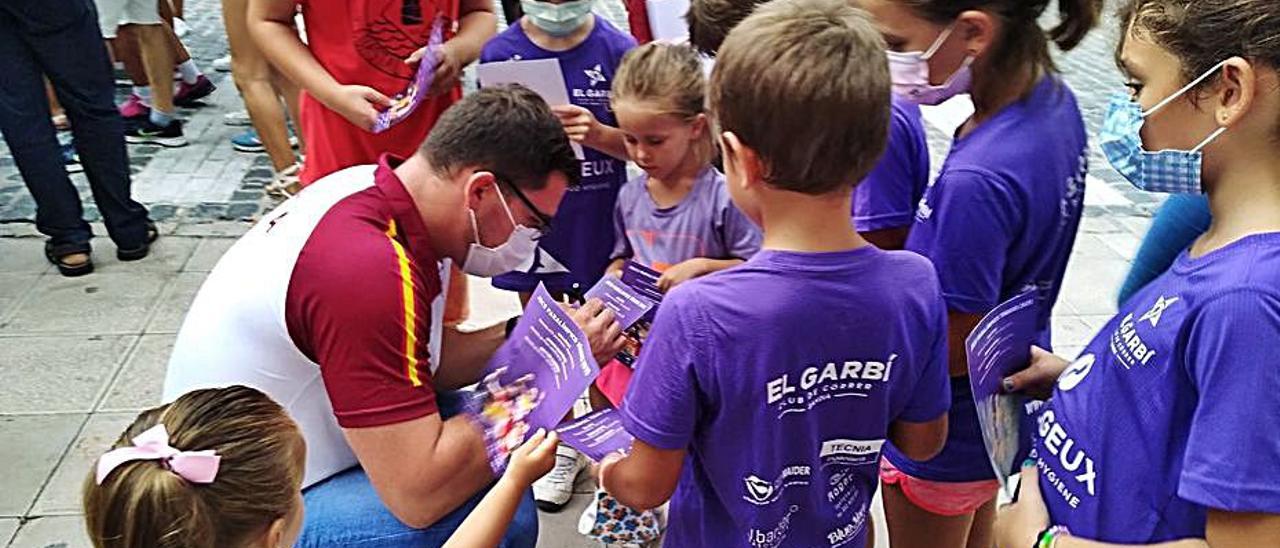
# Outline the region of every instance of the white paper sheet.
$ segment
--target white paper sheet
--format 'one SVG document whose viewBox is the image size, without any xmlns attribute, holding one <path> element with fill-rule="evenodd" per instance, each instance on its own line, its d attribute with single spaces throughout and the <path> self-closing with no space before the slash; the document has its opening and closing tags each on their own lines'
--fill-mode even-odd
<svg viewBox="0 0 1280 548">
<path fill-rule="evenodd" d="M 688 26 L 685 17 L 690 7 L 690 0 L 646 0 L 646 6 L 650 27 L 654 40 L 678 43 L 687 42 L 689 37 Z"/>
<path fill-rule="evenodd" d="M 562 71 L 558 59 L 541 59 L 537 60 L 509 61 L 480 64 L 476 66 L 476 74 L 481 87 L 485 87 L 515 83 L 521 84 L 538 94 L 551 106 L 570 105 L 569 96 Z M 584 158 L 582 148 L 576 143 L 571 143 L 579 160 Z"/>
</svg>

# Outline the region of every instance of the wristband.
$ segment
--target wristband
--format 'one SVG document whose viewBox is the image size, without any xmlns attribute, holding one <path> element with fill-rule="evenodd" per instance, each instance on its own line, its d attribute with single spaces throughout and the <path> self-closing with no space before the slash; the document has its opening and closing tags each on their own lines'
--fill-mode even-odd
<svg viewBox="0 0 1280 548">
<path fill-rule="evenodd" d="M 1059 538 L 1070 535 L 1068 528 L 1064 526 L 1053 525 L 1048 527 L 1039 534 L 1031 548 L 1053 548 Z"/>
</svg>

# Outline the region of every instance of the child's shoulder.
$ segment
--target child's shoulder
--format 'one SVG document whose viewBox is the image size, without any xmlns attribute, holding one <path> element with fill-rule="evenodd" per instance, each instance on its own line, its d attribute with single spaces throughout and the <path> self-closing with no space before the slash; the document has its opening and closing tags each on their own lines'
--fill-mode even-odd
<svg viewBox="0 0 1280 548">
<path fill-rule="evenodd" d="M 520 26 L 520 22 L 516 22 L 486 42 L 482 49 L 481 58 L 481 63 L 511 60 L 514 55 L 524 55 L 530 42 Z"/>
<path fill-rule="evenodd" d="M 604 17 L 597 14 L 595 16 L 596 32 L 592 32 L 592 37 L 607 42 L 612 46 L 626 50 L 636 47 L 638 43 L 632 35 L 623 31 L 611 23 Z"/>
</svg>

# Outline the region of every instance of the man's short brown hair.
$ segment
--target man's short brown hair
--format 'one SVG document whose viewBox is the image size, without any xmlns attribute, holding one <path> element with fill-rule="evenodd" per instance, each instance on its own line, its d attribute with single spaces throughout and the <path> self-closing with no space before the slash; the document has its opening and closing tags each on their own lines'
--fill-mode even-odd
<svg viewBox="0 0 1280 548">
<path fill-rule="evenodd" d="M 690 42 L 697 50 L 709 56 L 714 56 L 722 45 L 728 33 L 766 0 L 692 0 L 686 18 L 689 30 Z"/>
<path fill-rule="evenodd" d="M 420 150 L 432 167 L 447 175 L 466 168 L 491 171 L 519 187 L 537 190 L 543 188 L 552 172 L 562 172 L 573 186 L 580 180 L 581 168 L 561 123 L 541 97 L 520 84 L 482 89 L 467 96 L 444 112 L 433 128 Z"/>
<path fill-rule="evenodd" d="M 890 84 L 884 43 L 868 15 L 840 0 L 774 0 L 762 6 L 730 32 L 721 49 L 711 79 L 709 101 L 723 132 L 733 132 L 744 145 L 755 151 L 764 165 L 764 182 L 781 189 L 816 195 L 851 187 L 870 171 L 885 149 L 890 121 Z"/>
</svg>

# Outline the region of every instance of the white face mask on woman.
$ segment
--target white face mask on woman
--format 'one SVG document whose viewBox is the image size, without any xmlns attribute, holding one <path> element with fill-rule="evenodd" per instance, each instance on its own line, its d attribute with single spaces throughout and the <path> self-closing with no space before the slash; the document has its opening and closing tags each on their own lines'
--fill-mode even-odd
<svg viewBox="0 0 1280 548">
<path fill-rule="evenodd" d="M 469 247 L 462 269 L 466 273 L 483 277 L 491 277 L 513 271 L 522 264 L 530 262 L 536 250 L 537 240 L 540 233 L 536 230 L 516 223 L 499 185 L 495 185 L 501 204 L 515 229 L 505 242 L 492 248 L 481 245 L 476 215 L 473 209 L 468 210 L 475 240 Z"/>
</svg>

